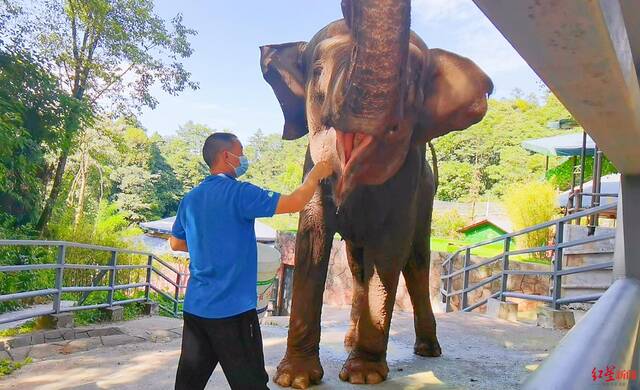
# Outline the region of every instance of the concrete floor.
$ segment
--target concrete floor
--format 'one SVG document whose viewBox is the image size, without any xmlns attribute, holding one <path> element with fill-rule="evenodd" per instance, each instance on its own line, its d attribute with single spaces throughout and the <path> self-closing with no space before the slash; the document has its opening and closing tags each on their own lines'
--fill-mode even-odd
<svg viewBox="0 0 640 390">
<path fill-rule="evenodd" d="M 414 355 L 412 348 L 414 337 L 411 313 L 395 312 L 388 349 L 389 377 L 386 382 L 373 386 L 357 386 L 357 388 L 396 389 L 436 389 L 446 388 L 475 389 L 516 389 L 522 381 L 549 353 L 565 333 L 523 324 L 516 324 L 471 313 L 437 314 L 438 336 L 444 354 L 438 358 L 424 358 Z M 173 388 L 180 345 L 180 338 L 158 343 L 149 342 L 98 349 L 66 355 L 60 355 L 35 362 L 0 380 L 0 389 L 151 389 L 156 390 Z M 347 328 L 348 309 L 324 308 L 320 352 L 325 374 L 323 381 L 316 389 L 356 388 L 339 380 L 338 373 L 347 355 L 342 346 L 344 334 Z M 285 318 L 271 317 L 262 327 L 267 372 L 272 377 L 285 350 L 287 331 Z M 153 329 L 170 329 L 180 325 L 180 321 L 163 317 L 149 317 L 108 326 L 118 326 L 128 334 L 138 335 Z M 218 366 L 206 389 L 229 389 L 223 374 Z M 271 381 L 268 386 L 274 390 L 281 388 Z"/>
</svg>

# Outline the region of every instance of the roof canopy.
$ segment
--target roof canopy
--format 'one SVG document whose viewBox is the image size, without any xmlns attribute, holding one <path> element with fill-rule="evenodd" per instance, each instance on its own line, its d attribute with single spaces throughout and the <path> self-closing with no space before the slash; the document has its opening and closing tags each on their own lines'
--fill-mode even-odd
<svg viewBox="0 0 640 390">
<path fill-rule="evenodd" d="M 583 143 L 583 139 L 582 133 L 573 133 L 564 135 L 528 140 L 521 143 L 522 147 L 527 150 L 549 156 L 580 156 Z M 595 143 L 587 134 L 586 151 L 586 156 L 593 156 L 595 149 Z"/>
<path fill-rule="evenodd" d="M 141 223 L 140 226 L 143 230 L 154 233 L 161 234 L 170 234 L 176 217 L 165 218 L 160 220 Z M 255 221 L 254 229 L 255 227 L 256 240 L 259 242 L 275 242 L 277 237 L 277 232 L 273 229 L 265 224 L 258 221 Z"/>
<path fill-rule="evenodd" d="M 612 174 L 601 177 L 601 193 L 606 194 L 619 194 L 620 186 L 620 174 Z M 567 205 L 571 190 L 568 190 L 558 195 L 558 201 L 561 206 Z M 601 196 L 599 200 L 600 204 L 607 204 L 617 202 L 617 197 L 613 196 Z M 593 181 L 584 182 L 583 191 L 585 193 L 593 193 Z M 583 200 L 582 199 L 583 205 L 587 205 L 591 204 L 591 195 L 584 195 Z"/>
</svg>

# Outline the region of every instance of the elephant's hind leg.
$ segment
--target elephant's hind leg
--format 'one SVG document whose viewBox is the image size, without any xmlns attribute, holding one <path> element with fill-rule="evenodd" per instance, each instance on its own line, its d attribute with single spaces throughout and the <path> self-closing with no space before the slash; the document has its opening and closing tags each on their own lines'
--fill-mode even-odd
<svg viewBox="0 0 640 390">
<path fill-rule="evenodd" d="M 430 260 L 423 251 L 416 251 L 417 253 L 407 263 L 403 271 L 403 273 L 414 311 L 414 323 L 416 335 L 416 341 L 414 347 L 414 352 L 418 355 L 422 356 L 435 357 L 440 356 L 442 352 L 436 334 L 436 323 L 431 304 L 429 290 L 429 266 Z"/>
<path fill-rule="evenodd" d="M 346 250 L 348 262 L 352 275 L 353 280 L 352 289 L 352 304 L 350 318 L 350 326 L 345 336 L 344 343 L 346 349 L 350 351 L 356 343 L 357 325 L 360 315 L 365 297 L 364 296 L 365 289 L 364 288 L 363 250 L 362 248 L 356 248 L 350 241 L 346 241 Z"/>
</svg>

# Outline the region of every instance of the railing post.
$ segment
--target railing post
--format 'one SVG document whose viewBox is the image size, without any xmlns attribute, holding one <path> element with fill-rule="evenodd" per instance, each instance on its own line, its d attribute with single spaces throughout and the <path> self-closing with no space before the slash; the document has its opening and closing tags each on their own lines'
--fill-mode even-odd
<svg viewBox="0 0 640 390">
<path fill-rule="evenodd" d="M 450 296 L 452 289 L 452 279 L 451 275 L 453 271 L 453 264 L 455 257 L 452 257 L 449 262 L 447 266 L 447 273 L 448 277 L 447 278 L 447 295 L 445 301 L 445 312 L 450 312 L 452 311 L 451 306 L 451 294 Z"/>
<path fill-rule="evenodd" d="M 152 270 L 153 256 L 149 254 L 148 258 L 147 267 L 146 278 L 145 295 L 145 299 L 148 303 L 150 300 L 149 296 L 150 294 L 151 278 Z"/>
<path fill-rule="evenodd" d="M 111 259 L 109 265 L 110 266 L 109 273 L 109 285 L 110 289 L 108 292 L 108 298 L 107 296 L 109 306 L 113 306 L 113 301 L 114 289 L 116 277 L 116 272 L 117 252 L 112 250 L 111 255 Z"/>
<path fill-rule="evenodd" d="M 500 297 L 501 301 L 505 302 L 506 300 L 505 292 L 507 291 L 508 283 L 508 275 L 505 271 L 509 271 L 509 255 L 511 239 L 511 236 L 505 237 L 504 246 L 502 269 Z"/>
<path fill-rule="evenodd" d="M 56 273 L 55 280 L 55 288 L 57 291 L 55 299 L 53 303 L 53 309 L 56 314 L 60 313 L 61 298 L 63 281 L 63 271 L 65 262 L 66 250 L 65 245 L 60 245 L 58 248 Z"/>
<path fill-rule="evenodd" d="M 468 288 L 469 280 L 469 272 L 467 268 L 470 262 L 471 253 L 471 249 L 467 247 L 465 255 L 463 266 L 464 271 L 463 276 L 463 287 L 461 307 L 462 312 L 468 305 L 468 292 L 465 290 Z"/>
<path fill-rule="evenodd" d="M 564 227 L 564 222 L 558 222 L 556 226 L 556 232 L 554 257 L 553 266 L 553 280 L 552 303 L 552 307 L 555 311 L 559 309 L 559 305 L 556 301 L 561 298 L 561 276 L 557 273 L 562 270 L 563 248 L 559 247 L 560 244 L 563 243 Z"/>
<path fill-rule="evenodd" d="M 177 272 L 176 284 L 174 298 L 175 299 L 174 306 L 174 317 L 178 317 L 178 307 L 179 293 L 180 289 L 179 287 L 181 284 L 181 274 Z"/>
</svg>

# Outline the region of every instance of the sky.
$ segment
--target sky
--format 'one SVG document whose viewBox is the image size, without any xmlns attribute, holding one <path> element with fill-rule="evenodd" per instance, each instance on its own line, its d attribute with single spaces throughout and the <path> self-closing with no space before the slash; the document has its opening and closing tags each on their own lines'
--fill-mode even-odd
<svg viewBox="0 0 640 390">
<path fill-rule="evenodd" d="M 182 125 L 190 120 L 218 130 L 226 129 L 232 131 L 245 141 L 259 128 L 265 133 L 281 133 L 283 124 L 283 117 L 278 103 L 270 87 L 262 77 L 259 61 L 259 46 L 297 41 L 307 41 L 326 24 L 341 17 L 340 0 L 278 0 L 268 1 L 156 0 L 156 12 L 167 20 L 179 13 L 183 13 L 185 25 L 198 31 L 198 35 L 191 39 L 194 54 L 183 63 L 201 87 L 195 91 L 186 91 L 177 96 L 168 95 L 157 88 L 155 94 L 160 103 L 154 110 L 145 109 L 140 117 L 142 124 L 151 133 L 157 132 L 163 135 L 171 135 Z M 495 85 L 494 98 L 511 97 L 515 88 L 526 94 L 540 94 L 544 88 L 542 82 L 507 41 L 470 0 L 412 0 L 412 29 L 419 34 L 429 47 L 445 49 L 471 58 L 491 77 Z"/>
</svg>

